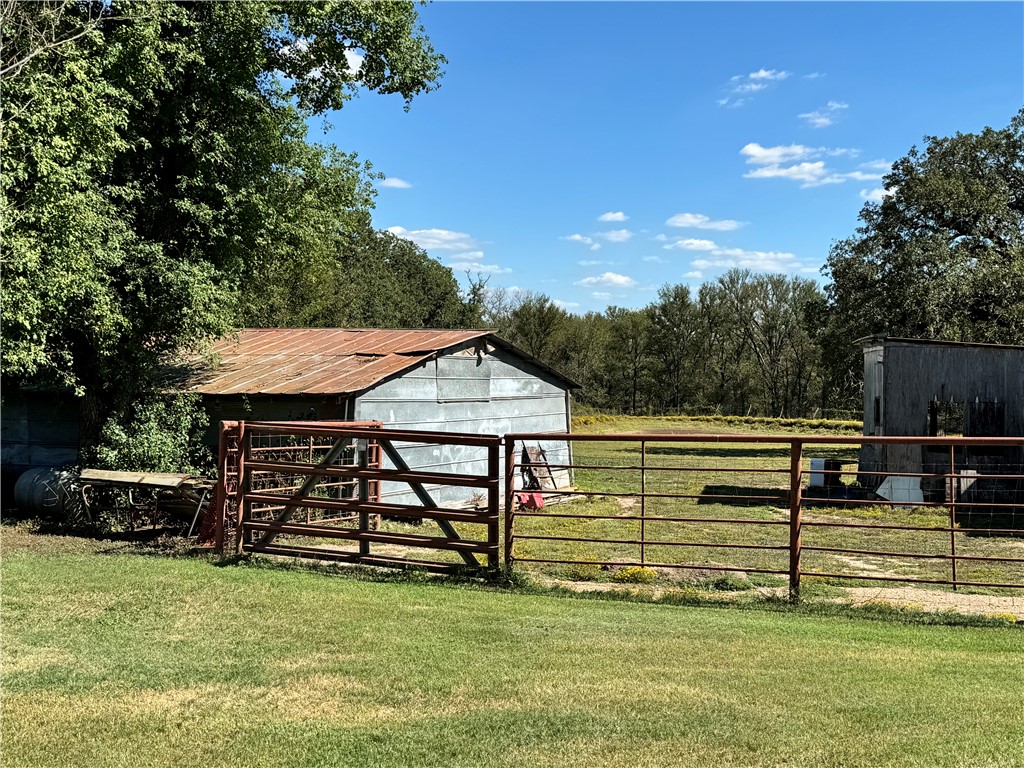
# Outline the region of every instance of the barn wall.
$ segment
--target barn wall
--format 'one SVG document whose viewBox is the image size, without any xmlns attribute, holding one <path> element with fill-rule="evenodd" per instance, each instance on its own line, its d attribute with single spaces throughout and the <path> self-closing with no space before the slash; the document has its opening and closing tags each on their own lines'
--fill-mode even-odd
<svg viewBox="0 0 1024 768">
<path fill-rule="evenodd" d="M 17 476 L 30 467 L 55 467 L 75 463 L 78 458 L 80 434 L 80 408 L 78 399 L 69 394 L 33 392 L 24 392 L 10 389 L 4 393 L 0 413 L 0 461 L 2 465 L 4 493 L 5 498 L 11 493 Z"/>
<path fill-rule="evenodd" d="M 929 405 L 932 401 L 961 403 L 968 409 L 975 403 L 1002 403 L 1003 434 L 1007 436 L 1024 436 L 1024 350 L 1010 348 L 894 343 L 865 348 L 865 371 L 864 420 L 865 434 L 904 435 L 929 435 Z M 887 446 L 883 448 L 866 446 L 861 452 L 861 468 L 867 470 L 869 462 L 890 472 L 921 472 L 924 465 L 921 446 Z M 874 396 L 881 394 L 881 423 L 874 422 Z"/>
<path fill-rule="evenodd" d="M 1000 402 L 1005 404 L 1005 435 L 1024 435 L 1024 350 L 997 348 L 956 346 L 886 344 L 884 355 L 885 381 L 884 404 L 885 435 L 928 435 L 928 404 L 934 400 L 964 403 L 985 402 Z"/>
<path fill-rule="evenodd" d="M 885 434 L 882 403 L 884 388 L 883 346 L 873 346 L 864 349 L 863 404 L 863 435 L 872 436 Z M 884 466 L 885 446 L 869 445 L 861 445 L 859 466 L 863 472 L 880 471 Z M 876 487 L 882 479 L 869 475 L 860 476 L 860 483 L 867 487 Z"/>
<path fill-rule="evenodd" d="M 357 398 L 355 418 L 359 420 L 377 419 L 392 428 L 502 435 L 511 432 L 565 432 L 567 428 L 567 400 L 565 387 L 554 378 L 511 353 L 492 347 L 478 355 L 471 347 L 440 357 L 379 385 Z M 486 449 L 471 447 L 399 443 L 398 447 L 412 469 L 486 474 Z M 469 501 L 481 489 L 430 488 L 437 503 L 457 503 Z M 415 503 L 415 498 L 404 484 L 383 484 L 382 495 L 385 500 L 400 503 Z M 542 443 L 550 464 L 569 464 L 569 450 L 565 442 Z M 556 473 L 558 486 L 569 485 L 568 471 Z"/>
</svg>

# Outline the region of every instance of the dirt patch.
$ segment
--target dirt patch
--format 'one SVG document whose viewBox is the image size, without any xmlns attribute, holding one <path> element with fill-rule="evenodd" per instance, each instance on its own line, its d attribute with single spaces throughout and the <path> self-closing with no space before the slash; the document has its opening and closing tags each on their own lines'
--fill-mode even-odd
<svg viewBox="0 0 1024 768">
<path fill-rule="evenodd" d="M 934 612 L 943 611 L 956 611 L 961 613 L 986 615 L 1011 614 L 1024 621 L 1024 597 L 1003 595 L 982 595 L 907 587 L 881 587 L 879 588 L 845 588 L 847 598 L 842 602 L 849 602 L 856 605 L 871 602 L 884 602 L 899 606 Z"/>
<path fill-rule="evenodd" d="M 636 499 L 631 497 L 620 497 L 616 499 L 619 506 L 624 512 L 628 512 L 634 508 L 636 504 Z"/>
</svg>

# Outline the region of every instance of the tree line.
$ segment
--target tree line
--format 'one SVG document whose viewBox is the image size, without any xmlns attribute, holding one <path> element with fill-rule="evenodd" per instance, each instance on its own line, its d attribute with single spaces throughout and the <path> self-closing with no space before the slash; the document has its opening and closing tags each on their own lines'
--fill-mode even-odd
<svg viewBox="0 0 1024 768">
<path fill-rule="evenodd" d="M 611 306 L 603 312 L 568 313 L 543 294 L 497 290 L 487 294 L 484 318 L 503 336 L 534 356 L 551 364 L 581 385 L 576 399 L 595 408 L 631 413 L 708 413 L 795 416 L 828 413 L 854 408 L 851 391 L 839 391 L 823 369 L 814 323 L 826 299 L 815 281 L 800 278 L 733 270 L 692 292 L 688 285 L 666 285 L 659 290 L 656 300 L 640 310 Z"/>
</svg>

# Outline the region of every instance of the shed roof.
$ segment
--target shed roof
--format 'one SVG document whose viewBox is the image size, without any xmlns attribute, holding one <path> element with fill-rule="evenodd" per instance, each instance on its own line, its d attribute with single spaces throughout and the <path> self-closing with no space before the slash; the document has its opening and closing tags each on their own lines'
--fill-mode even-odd
<svg viewBox="0 0 1024 768">
<path fill-rule="evenodd" d="M 578 386 L 563 375 L 485 330 L 388 330 L 380 329 L 248 328 L 219 340 L 210 351 L 220 360 L 216 367 L 201 368 L 192 375 L 185 387 L 190 391 L 210 395 L 259 394 L 292 395 L 339 395 L 360 392 L 392 376 L 414 367 L 448 350 L 482 338 L 517 354 L 571 387 Z"/>
<path fill-rule="evenodd" d="M 1013 350 L 1024 350 L 1024 346 L 1014 345 L 973 342 L 963 342 L 890 336 L 883 334 L 877 334 L 856 340 L 855 344 L 865 348 L 890 344 L 960 347 L 968 347 Z"/>
</svg>

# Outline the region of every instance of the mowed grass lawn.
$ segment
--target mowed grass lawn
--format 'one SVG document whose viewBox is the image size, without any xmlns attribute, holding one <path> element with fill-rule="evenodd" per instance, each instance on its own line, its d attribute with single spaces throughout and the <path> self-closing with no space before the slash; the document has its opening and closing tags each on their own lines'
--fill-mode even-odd
<svg viewBox="0 0 1024 768">
<path fill-rule="evenodd" d="M 77 766 L 778 766 L 1024 766 L 1024 632 L 1015 627 L 930 626 L 750 609 L 719 609 L 591 600 L 411 580 L 370 581 L 316 572 L 108 552 L 110 544 L 42 537 L 5 526 L 2 567 L 2 761 L 5 768 Z"/>
</svg>

